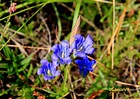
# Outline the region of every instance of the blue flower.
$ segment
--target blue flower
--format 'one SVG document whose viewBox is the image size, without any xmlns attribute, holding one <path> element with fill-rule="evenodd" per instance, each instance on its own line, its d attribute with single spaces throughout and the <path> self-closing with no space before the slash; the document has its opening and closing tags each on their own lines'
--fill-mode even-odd
<svg viewBox="0 0 140 99">
<path fill-rule="evenodd" d="M 50 62 L 48 62 L 48 61 L 44 59 L 42 60 L 41 61 L 42 66 L 38 69 L 37 74 L 39 75 L 43 74 L 44 76 L 44 80 L 50 80 L 54 78 L 56 76 L 60 75 L 60 71 L 58 70 L 56 70 L 56 66 L 55 66 Z"/>
<path fill-rule="evenodd" d="M 82 59 L 79 59 L 75 60 L 75 62 L 79 67 L 80 74 L 84 77 L 90 72 L 88 71 L 93 71 L 93 70 L 92 66 L 97 62 L 94 60 L 90 60 L 86 57 Z"/>
<path fill-rule="evenodd" d="M 78 34 L 74 36 L 75 40 L 72 44 L 70 48 L 70 52 L 72 52 L 73 51 L 75 55 L 75 56 L 82 57 L 82 58 L 86 57 L 86 54 L 94 54 L 92 53 L 96 50 L 93 48 L 92 49 L 93 41 L 93 40 L 91 36 L 89 34 L 86 39 L 82 36 L 79 34 Z"/>
<path fill-rule="evenodd" d="M 68 41 L 65 41 L 65 40 L 60 43 L 62 44 L 57 44 L 52 47 L 51 50 L 55 51 L 54 52 L 52 55 L 53 64 L 56 66 L 58 66 L 60 64 L 70 64 L 72 60 L 71 61 L 70 54 L 70 50 Z"/>
</svg>

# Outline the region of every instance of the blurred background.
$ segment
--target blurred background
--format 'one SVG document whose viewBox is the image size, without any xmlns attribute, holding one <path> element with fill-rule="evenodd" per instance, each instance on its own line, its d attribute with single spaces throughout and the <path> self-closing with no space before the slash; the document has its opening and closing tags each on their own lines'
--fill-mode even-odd
<svg viewBox="0 0 140 99">
<path fill-rule="evenodd" d="M 140 93 L 139 95 L 140 87 L 140 0 L 71 0 L 11 0 L 13 1 L 5 0 L 0 0 L 0 99 L 112 99 L 119 99 L 140 98 Z M 89 33 L 93 37 L 94 41 L 93 47 L 96 49 L 94 53 L 91 57 L 97 61 L 96 68 L 95 66 L 94 71 L 89 73 L 85 79 L 79 73 L 78 65 L 77 67 L 73 62 L 67 70 L 62 71 L 60 76 L 51 81 L 44 81 L 43 76 L 37 76 L 37 70 L 40 66 L 40 60 L 45 58 L 51 61 L 51 53 L 50 49 L 53 45 L 58 43 L 63 40 L 69 40 L 71 32 L 74 26 L 79 15 L 81 16 L 80 30 L 80 34 L 86 37 Z M 7 11 L 12 3 L 16 3 L 15 7 L 16 11 L 11 10 L 11 14 Z"/>
</svg>

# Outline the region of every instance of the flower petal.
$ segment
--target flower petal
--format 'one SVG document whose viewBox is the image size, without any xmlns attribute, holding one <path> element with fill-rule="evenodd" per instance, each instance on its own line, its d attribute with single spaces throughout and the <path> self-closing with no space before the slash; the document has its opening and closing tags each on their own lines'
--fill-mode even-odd
<svg viewBox="0 0 140 99">
<path fill-rule="evenodd" d="M 75 40 L 70 47 L 70 51 L 68 52 L 72 53 L 72 52 L 75 48 L 76 44 Z"/>
<path fill-rule="evenodd" d="M 93 60 L 91 61 L 92 65 L 96 64 L 96 60 Z"/>
<path fill-rule="evenodd" d="M 40 75 L 42 74 L 42 68 L 40 68 L 37 70 L 37 74 Z"/>
<path fill-rule="evenodd" d="M 64 40 L 61 42 L 61 45 L 64 47 L 69 47 L 69 45 L 68 41 Z"/>
<path fill-rule="evenodd" d="M 93 41 L 92 37 L 89 35 L 88 34 L 87 39 L 86 37 L 84 44 L 85 42 L 85 47 L 89 46 L 87 45 L 92 45 Z"/>
<path fill-rule="evenodd" d="M 70 50 L 68 41 L 64 40 L 60 43 L 62 44 L 57 44 L 57 46 L 54 45 L 52 48 L 52 49 L 54 52 L 52 55 L 52 60 L 54 61 L 58 61 L 54 63 L 55 66 L 59 64 L 66 64 L 71 62 L 71 60 L 69 56 L 70 56 L 70 51 L 71 53 L 72 52 L 72 48 L 71 51 Z"/>
<path fill-rule="evenodd" d="M 86 49 L 85 53 L 88 54 L 93 54 L 95 50 L 95 48 L 89 48 L 87 49 Z"/>
<path fill-rule="evenodd" d="M 58 56 L 54 53 L 54 55 L 53 53 L 51 57 L 53 61 L 57 61 L 58 60 Z"/>
<path fill-rule="evenodd" d="M 43 59 L 39 62 L 43 65 L 47 65 L 48 63 L 49 62 L 45 59 Z"/>
<path fill-rule="evenodd" d="M 67 64 L 70 64 L 72 61 L 70 57 L 67 57 L 62 60 Z"/>
<path fill-rule="evenodd" d="M 57 70 L 54 75 L 55 76 L 59 76 L 60 74 L 60 72 L 61 71 Z"/>
<path fill-rule="evenodd" d="M 52 46 L 51 50 L 55 51 L 58 47 L 58 44 L 57 44 L 53 46 Z"/>
<path fill-rule="evenodd" d="M 54 61 L 54 59 L 52 63 L 54 67 L 57 67 L 59 65 L 58 61 Z"/>
<path fill-rule="evenodd" d="M 54 76 L 44 76 L 44 80 L 50 80 L 54 78 Z"/>
<path fill-rule="evenodd" d="M 83 61 L 78 59 L 74 61 L 76 62 L 74 63 L 78 64 L 78 66 L 83 68 Z"/>
<path fill-rule="evenodd" d="M 75 62 L 79 67 L 80 74 L 84 77 L 90 72 L 88 71 L 93 71 L 92 65 L 96 63 L 96 61 L 94 60 L 90 61 L 92 60 L 90 60 L 86 57 L 82 59 L 79 59 L 75 60 Z"/>
<path fill-rule="evenodd" d="M 87 77 L 85 76 L 87 75 L 89 71 L 86 69 L 84 69 L 83 72 L 83 77 Z"/>
<path fill-rule="evenodd" d="M 60 74 L 60 71 L 58 70 L 56 70 L 56 66 L 53 65 L 56 64 L 54 65 L 58 64 L 53 61 L 53 63 L 46 61 L 48 60 L 43 59 L 42 61 L 41 59 L 42 66 L 38 69 L 37 73 L 38 75 L 43 74 L 44 76 L 44 80 L 50 80 L 54 78 L 56 76 Z"/>
<path fill-rule="evenodd" d="M 76 39 L 81 39 L 82 38 L 81 34 L 78 34 L 73 37 Z"/>
<path fill-rule="evenodd" d="M 80 52 L 75 53 L 75 55 L 79 57 L 84 58 L 86 57 L 86 54 L 82 52 L 78 51 Z"/>
</svg>

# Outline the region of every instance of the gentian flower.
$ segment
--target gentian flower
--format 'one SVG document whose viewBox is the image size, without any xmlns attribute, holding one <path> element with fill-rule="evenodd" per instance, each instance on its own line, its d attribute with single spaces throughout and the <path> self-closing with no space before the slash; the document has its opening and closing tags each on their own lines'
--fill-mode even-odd
<svg viewBox="0 0 140 99">
<path fill-rule="evenodd" d="M 55 66 L 50 62 L 48 62 L 48 61 L 44 59 L 42 60 L 41 61 L 42 66 L 38 69 L 37 74 L 39 75 L 43 74 L 44 76 L 44 80 L 50 80 L 54 78 L 56 76 L 60 75 L 60 71 L 58 70 L 56 70 L 56 66 Z"/>
<path fill-rule="evenodd" d="M 52 55 L 53 64 L 56 66 L 58 66 L 60 64 L 70 64 L 72 60 L 71 61 L 70 54 L 70 50 L 68 41 L 65 41 L 65 40 L 60 43 L 62 44 L 57 44 L 52 47 L 51 50 L 55 51 L 54 52 Z"/>
<path fill-rule="evenodd" d="M 79 59 L 75 60 L 75 62 L 79 67 L 80 74 L 84 77 L 86 77 L 86 75 L 90 72 L 88 71 L 93 71 L 92 65 L 96 63 L 96 61 L 94 60 L 90 60 L 86 57 L 82 59 Z"/>
<path fill-rule="evenodd" d="M 92 53 L 96 50 L 93 48 L 92 49 L 93 40 L 91 36 L 89 34 L 86 39 L 82 36 L 79 34 L 78 34 L 74 36 L 75 40 L 72 44 L 70 48 L 70 52 L 72 52 L 73 51 L 75 56 L 82 57 L 82 58 L 86 57 L 86 54 L 94 54 Z"/>
</svg>

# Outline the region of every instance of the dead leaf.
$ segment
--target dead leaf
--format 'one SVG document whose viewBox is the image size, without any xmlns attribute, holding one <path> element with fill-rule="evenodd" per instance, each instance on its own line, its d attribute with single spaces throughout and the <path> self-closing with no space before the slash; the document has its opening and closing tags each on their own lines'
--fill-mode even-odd
<svg viewBox="0 0 140 99">
<path fill-rule="evenodd" d="M 27 56 L 28 56 L 27 52 L 25 51 L 22 45 L 19 45 L 21 44 L 16 41 L 17 40 L 12 39 L 13 42 L 18 46 L 19 50 Z"/>
<path fill-rule="evenodd" d="M 93 99 L 97 96 L 101 94 L 101 93 L 105 91 L 103 90 L 99 90 L 96 92 L 91 94 L 87 99 Z"/>
<path fill-rule="evenodd" d="M 71 45 L 75 39 L 74 37 L 75 35 L 80 33 L 80 27 L 81 17 L 79 16 L 73 29 L 72 30 L 70 37 L 70 42 L 69 40 L 70 44 Z"/>
</svg>

